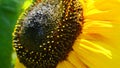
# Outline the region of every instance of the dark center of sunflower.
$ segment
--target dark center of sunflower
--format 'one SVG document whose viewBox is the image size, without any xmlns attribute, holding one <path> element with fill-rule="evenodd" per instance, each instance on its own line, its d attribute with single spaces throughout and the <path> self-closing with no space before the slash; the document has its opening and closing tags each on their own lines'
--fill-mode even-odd
<svg viewBox="0 0 120 68">
<path fill-rule="evenodd" d="M 51 1 L 52 0 L 48 1 L 46 0 L 46 1 L 32 7 L 30 9 L 26 15 L 20 20 L 16 26 L 13 39 L 14 46 L 16 50 L 18 58 L 19 58 L 20 62 L 24 64 L 27 68 L 55 68 L 58 63 L 59 62 L 65 60 L 68 54 L 72 49 L 73 44 L 76 39 L 76 37 L 80 34 L 81 30 L 82 18 L 82 11 L 80 3 L 76 0 L 64 1 L 59 0 Z"/>
</svg>

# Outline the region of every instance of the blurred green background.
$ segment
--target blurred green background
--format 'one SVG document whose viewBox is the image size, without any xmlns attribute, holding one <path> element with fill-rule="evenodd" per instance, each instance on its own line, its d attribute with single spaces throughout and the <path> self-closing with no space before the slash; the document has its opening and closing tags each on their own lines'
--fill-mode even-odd
<svg viewBox="0 0 120 68">
<path fill-rule="evenodd" d="M 13 68 L 12 63 L 11 65 L 12 60 L 11 55 L 13 51 L 12 48 L 12 33 L 14 29 L 15 24 L 19 16 L 22 11 L 21 5 L 22 6 L 25 0 L 0 0 L 0 68 Z"/>
</svg>

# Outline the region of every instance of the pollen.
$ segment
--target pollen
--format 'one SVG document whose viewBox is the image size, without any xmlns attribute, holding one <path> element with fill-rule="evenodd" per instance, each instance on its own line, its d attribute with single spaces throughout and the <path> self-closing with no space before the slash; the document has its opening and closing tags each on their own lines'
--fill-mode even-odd
<svg viewBox="0 0 120 68">
<path fill-rule="evenodd" d="M 28 68 L 56 68 L 57 64 L 62 61 L 65 60 L 68 55 L 69 52 L 72 51 L 72 47 L 77 36 L 81 33 L 82 27 L 81 23 L 84 21 L 79 19 L 83 19 L 82 12 L 82 7 L 80 3 L 76 3 L 80 1 L 76 0 L 56 0 L 52 1 L 46 0 L 44 1 L 40 1 L 42 2 L 29 8 L 25 14 L 25 16 L 23 13 L 23 17 L 20 18 L 17 23 L 15 29 L 13 37 L 13 45 L 16 51 L 18 57 L 21 63 L 22 63 Z M 82 15 L 79 15 L 80 14 Z"/>
</svg>

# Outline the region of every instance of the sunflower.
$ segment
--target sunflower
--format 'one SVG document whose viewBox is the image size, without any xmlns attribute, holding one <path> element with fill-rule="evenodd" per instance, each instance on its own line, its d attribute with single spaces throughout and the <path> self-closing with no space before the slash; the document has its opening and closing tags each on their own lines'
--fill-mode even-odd
<svg viewBox="0 0 120 68">
<path fill-rule="evenodd" d="M 119 32 L 120 26 L 119 28 L 120 24 L 120 13 L 119 15 L 120 9 L 119 10 L 120 1 L 118 0 L 108 0 L 110 1 L 104 0 L 78 0 L 77 2 L 81 5 L 83 10 L 82 9 L 83 14 L 81 14 L 83 19 L 85 19 L 81 22 L 85 24 L 82 24 L 82 31 L 80 33 L 77 37 L 72 45 L 72 51 L 71 49 L 69 53 L 68 51 L 68 56 L 63 60 L 58 63 L 56 67 L 57 68 L 118 68 L 120 63 L 119 62 L 120 58 L 118 57 L 120 56 L 119 49 L 120 49 L 119 44 L 120 44 L 119 39 L 120 39 L 119 35 L 120 31 Z M 17 58 L 17 61 L 15 67 L 16 68 L 25 68 L 24 64 L 22 64 Z M 26 9 L 26 5 L 30 4 L 28 0 L 25 4 L 23 8 Z M 72 1 L 74 0 L 69 0 Z M 80 24 L 81 26 L 81 23 L 79 23 Z"/>
</svg>

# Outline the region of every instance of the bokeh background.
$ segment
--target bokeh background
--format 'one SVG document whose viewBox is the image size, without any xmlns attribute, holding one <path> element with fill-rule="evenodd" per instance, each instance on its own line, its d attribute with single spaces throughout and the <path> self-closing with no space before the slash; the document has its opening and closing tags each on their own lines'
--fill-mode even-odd
<svg viewBox="0 0 120 68">
<path fill-rule="evenodd" d="M 13 51 L 12 46 L 12 33 L 14 29 L 15 24 L 19 16 L 23 9 L 21 8 L 24 3 L 25 0 L 0 0 L 0 68 L 13 68 L 14 65 L 13 64 L 12 55 Z"/>
</svg>

